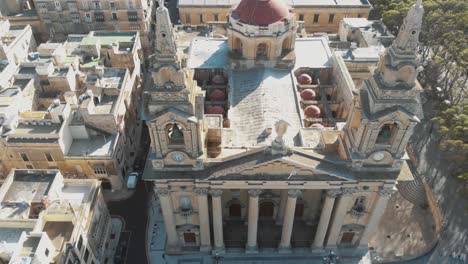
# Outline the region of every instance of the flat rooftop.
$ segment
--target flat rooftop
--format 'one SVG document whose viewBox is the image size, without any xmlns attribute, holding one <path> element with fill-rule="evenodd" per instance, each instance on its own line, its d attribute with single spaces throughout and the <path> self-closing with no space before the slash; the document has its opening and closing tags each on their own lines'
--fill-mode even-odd
<svg viewBox="0 0 468 264">
<path fill-rule="evenodd" d="M 18 127 L 9 134 L 10 138 L 40 138 L 49 137 L 53 136 L 54 139 L 56 134 L 57 136 L 62 124 L 57 124 L 53 123 L 50 125 L 33 125 L 19 124 Z M 49 121 L 51 120 L 46 120 Z"/>
<path fill-rule="evenodd" d="M 94 35 L 88 35 L 81 40 L 81 45 L 95 45 L 99 39 L 101 45 L 103 45 L 110 46 L 115 43 L 124 42 L 134 42 L 137 34 L 136 32 L 94 32 Z"/>
<path fill-rule="evenodd" d="M 5 89 L 1 91 L 0 92 L 0 97 L 11 97 L 16 95 L 21 91 L 17 88 L 8 88 L 6 89 Z"/>
<path fill-rule="evenodd" d="M 216 39 L 200 37 L 197 37 L 192 40 L 189 53 L 189 57 L 187 63 L 187 67 L 192 68 L 225 68 L 228 64 L 228 47 L 227 40 L 223 39 Z"/>
<path fill-rule="evenodd" d="M 53 170 L 49 171 L 34 171 L 33 173 L 29 173 L 28 170 L 16 170 L 15 172 L 13 181 L 10 186 L 2 201 L 3 202 L 28 202 L 38 200 L 40 201 L 45 194 L 46 196 L 58 172 Z"/>
<path fill-rule="evenodd" d="M 2 244 L 0 248 L 0 255 L 4 255 L 5 254 L 10 255 L 16 250 L 20 237 L 21 236 L 23 232 L 29 233 L 34 229 L 32 228 L 27 228 L 15 227 L 11 226 L 13 227 L 0 227 L 0 240 Z"/>
<path fill-rule="evenodd" d="M 227 41 L 226 39 L 218 39 L 202 37 L 195 37 L 191 43 L 188 57 L 187 66 L 190 68 L 206 69 L 219 68 L 227 68 L 229 61 L 229 51 Z M 295 68 L 305 67 L 316 68 L 325 68 L 332 67 L 332 53 L 329 47 L 327 37 L 314 37 L 312 38 L 297 38 L 295 44 L 296 63 Z"/>
<path fill-rule="evenodd" d="M 85 201 L 86 203 L 86 199 L 91 191 L 92 191 L 93 183 L 89 182 L 73 182 L 73 183 L 65 181 L 64 183 L 64 187 L 62 189 L 62 196 L 61 194 L 62 199 L 67 201 L 74 206 L 81 206 Z"/>
<path fill-rule="evenodd" d="M 104 157 L 111 156 L 115 145 L 117 138 L 116 134 L 108 137 L 104 136 L 92 136 L 88 139 L 73 139 L 72 143 L 68 152 L 66 156 L 70 157 L 71 156 L 80 156 L 78 157 L 87 156 L 93 157 L 94 156 L 99 157 L 106 156 Z"/>
<path fill-rule="evenodd" d="M 372 46 L 368 47 L 362 48 L 357 48 L 353 50 L 348 49 L 342 50 L 334 50 L 337 55 L 342 56 L 345 62 L 352 62 L 350 61 L 359 62 L 378 62 L 380 59 L 380 54 L 383 48 L 379 46 Z"/>
<path fill-rule="evenodd" d="M 119 96 L 112 96 L 104 95 L 99 103 L 100 104 L 96 104 L 91 114 L 108 114 L 112 113 L 116 104 L 118 97 Z"/>
<path fill-rule="evenodd" d="M 357 7 L 370 8 L 371 6 L 368 0 L 284 0 L 287 4 L 293 7 Z M 241 0 L 179 0 L 178 5 L 180 7 L 193 7 L 200 6 L 198 7 L 209 6 L 220 6 L 229 7 L 239 3 Z"/>
<path fill-rule="evenodd" d="M 295 68 L 307 67 L 312 68 L 328 68 L 332 67 L 332 53 L 329 47 L 327 37 L 315 37 L 311 38 L 296 38 L 295 47 L 296 61 Z"/>
</svg>

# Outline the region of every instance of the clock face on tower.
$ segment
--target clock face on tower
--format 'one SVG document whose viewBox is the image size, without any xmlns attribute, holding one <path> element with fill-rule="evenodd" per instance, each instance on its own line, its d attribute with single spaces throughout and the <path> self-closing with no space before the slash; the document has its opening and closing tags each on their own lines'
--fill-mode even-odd
<svg viewBox="0 0 468 264">
<path fill-rule="evenodd" d="M 179 162 L 183 161 L 184 159 L 184 157 L 182 153 L 173 153 L 171 156 L 174 161 Z"/>
</svg>

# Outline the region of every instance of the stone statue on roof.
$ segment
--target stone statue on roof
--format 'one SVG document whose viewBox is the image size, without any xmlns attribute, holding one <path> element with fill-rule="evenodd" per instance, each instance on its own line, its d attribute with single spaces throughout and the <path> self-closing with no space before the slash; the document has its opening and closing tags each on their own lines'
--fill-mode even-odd
<svg viewBox="0 0 468 264">
<path fill-rule="evenodd" d="M 291 148 L 287 147 L 284 141 L 283 137 L 287 130 L 290 125 L 289 123 L 283 120 L 280 120 L 275 123 L 275 131 L 277 135 L 275 139 L 272 141 L 271 146 L 267 147 L 266 152 L 273 155 L 286 155 L 291 154 Z"/>
</svg>

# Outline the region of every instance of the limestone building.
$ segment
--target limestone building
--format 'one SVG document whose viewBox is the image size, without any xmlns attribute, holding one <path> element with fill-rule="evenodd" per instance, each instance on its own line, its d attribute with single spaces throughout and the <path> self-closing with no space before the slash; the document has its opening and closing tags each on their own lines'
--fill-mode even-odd
<svg viewBox="0 0 468 264">
<path fill-rule="evenodd" d="M 35 39 L 40 42 L 48 40 L 48 34 L 43 25 L 35 9 L 33 0 L 23 0 L 19 1 L 15 0 L 4 0 L 0 2 L 0 16 L 9 21 L 11 25 L 16 26 L 28 26 L 28 25 L 32 28 Z"/>
<path fill-rule="evenodd" d="M 414 179 L 405 160 L 405 148 L 414 128 L 422 114 L 419 99 L 420 86 L 417 81 L 416 47 L 421 26 L 423 10 L 420 0 L 411 8 L 398 36 L 381 57 L 377 71 L 358 89 L 355 85 L 341 54 L 330 52 L 327 37 L 296 38 L 297 15 L 280 0 L 261 1 L 244 0 L 229 14 L 227 39 L 194 38 L 186 55 L 177 50 L 176 34 L 171 26 L 167 8 L 159 7 L 156 12 L 158 23 L 152 72 L 154 84 L 145 91 L 145 118 L 149 128 L 152 143 L 143 178 L 152 182 L 161 207 L 167 234 L 166 253 L 209 251 L 221 252 L 227 249 L 244 249 L 246 253 L 254 253 L 265 248 L 274 248 L 280 253 L 289 253 L 294 248 L 304 248 L 319 252 L 325 248 L 357 248 L 366 249 L 397 182 Z M 255 16 L 260 13 L 272 16 Z"/>
<path fill-rule="evenodd" d="M 139 142 L 138 135 L 141 127 L 138 118 L 138 107 L 137 100 L 140 96 L 140 60 L 142 55 L 138 32 L 92 32 L 86 35 L 72 35 L 65 43 L 49 43 L 40 45 L 31 62 L 22 63 L 14 73 L 8 86 L 0 91 L 0 98 L 4 103 L 0 111 L 0 117 L 3 118 L 0 128 L 1 154 L 0 158 L 4 174 L 13 168 L 30 169 L 59 169 L 67 178 L 96 178 L 102 181 L 104 189 L 115 190 L 125 189 L 125 178 L 132 170 Z"/>
<path fill-rule="evenodd" d="M 0 188 L 0 238 L 2 242 L 0 249 L 0 262 L 5 263 L 42 263 L 104 263 L 106 246 L 110 237 L 111 218 L 101 192 L 99 181 L 92 179 L 71 180 L 64 178 L 58 170 L 12 170 Z"/>
<path fill-rule="evenodd" d="M 34 0 L 34 4 L 38 14 L 50 37 L 53 37 L 55 40 L 62 41 L 66 39 L 68 34 L 84 34 L 93 31 L 115 31 L 119 32 L 132 31 L 139 31 L 144 52 L 146 52 L 150 45 L 151 33 L 151 26 L 153 22 L 153 1 L 145 0 L 103 0 L 99 1 L 81 0 Z"/>
<path fill-rule="evenodd" d="M 36 50 L 36 42 L 30 25 L 23 26 L 19 25 L 11 26 L 9 21 L 4 19 L 0 19 L 0 60 L 5 60 L 9 62 L 17 65 L 21 62 L 27 60 L 28 53 L 32 52 Z"/>
<path fill-rule="evenodd" d="M 344 0 L 336 1 L 332 0 L 310 1 L 303 1 L 283 0 L 285 4 L 293 8 L 296 15 L 296 19 L 304 23 L 304 27 L 308 33 L 318 32 L 337 33 L 340 21 L 346 17 L 367 18 L 372 5 L 366 0 Z M 236 9 L 240 2 L 245 3 L 245 1 L 234 0 L 206 1 L 178 0 L 179 17 L 183 25 L 192 26 L 206 25 L 210 23 L 228 22 L 229 15 L 232 9 Z M 260 2 L 255 0 L 251 0 L 249 5 L 255 10 L 255 4 Z M 269 5 L 269 1 L 265 1 L 258 5 Z M 257 14 L 257 17 L 264 17 L 268 14 Z M 258 26 L 265 26 L 268 24 L 258 24 Z"/>
</svg>

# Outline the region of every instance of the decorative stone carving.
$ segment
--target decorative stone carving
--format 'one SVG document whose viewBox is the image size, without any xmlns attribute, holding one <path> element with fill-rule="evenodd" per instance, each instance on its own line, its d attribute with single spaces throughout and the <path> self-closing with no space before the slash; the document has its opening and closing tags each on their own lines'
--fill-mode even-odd
<svg viewBox="0 0 468 264">
<path fill-rule="evenodd" d="M 258 189 L 252 189 L 248 191 L 250 197 L 256 198 L 257 197 L 262 193 L 262 190 Z"/>
<path fill-rule="evenodd" d="M 302 190 L 299 190 L 296 189 L 292 190 L 288 190 L 288 196 L 292 198 L 296 198 L 302 195 Z"/>
<path fill-rule="evenodd" d="M 214 197 L 220 197 L 222 195 L 223 191 L 224 190 L 218 189 L 213 189 L 209 191 L 209 194 L 213 196 Z"/>
<path fill-rule="evenodd" d="M 357 192 L 358 191 L 354 188 L 346 188 L 342 189 L 342 195 L 345 196 L 351 196 Z"/>
<path fill-rule="evenodd" d="M 160 196 L 168 196 L 170 194 L 170 190 L 168 189 L 163 189 L 155 188 L 154 190 L 157 195 Z"/>
<path fill-rule="evenodd" d="M 200 196 L 205 196 L 207 195 L 209 191 L 208 188 L 198 188 L 194 190 L 195 193 Z"/>
<path fill-rule="evenodd" d="M 391 196 L 394 192 L 395 194 L 395 190 L 386 188 L 383 188 L 378 191 L 379 196 Z"/>
<path fill-rule="evenodd" d="M 327 190 L 326 195 L 331 198 L 335 198 L 342 194 L 342 191 L 338 189 L 334 189 L 330 190 Z"/>
</svg>

